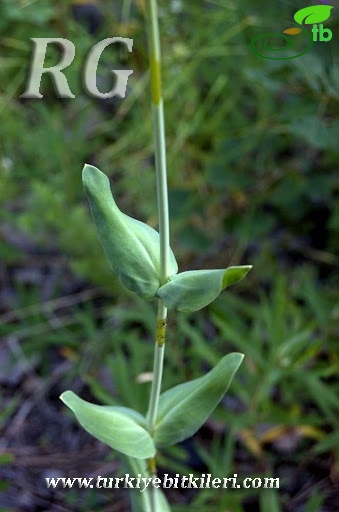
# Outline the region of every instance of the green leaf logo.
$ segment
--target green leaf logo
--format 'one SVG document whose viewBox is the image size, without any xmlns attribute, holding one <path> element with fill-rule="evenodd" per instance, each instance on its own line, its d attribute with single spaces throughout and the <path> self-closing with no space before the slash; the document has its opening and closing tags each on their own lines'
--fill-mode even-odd
<svg viewBox="0 0 339 512">
<path fill-rule="evenodd" d="M 330 17 L 330 12 L 333 6 L 325 5 L 314 5 L 316 6 L 311 6 L 301 9 L 296 12 L 294 16 L 294 20 L 300 25 L 304 22 L 306 24 L 314 24 L 322 22 L 326 20 Z"/>
</svg>

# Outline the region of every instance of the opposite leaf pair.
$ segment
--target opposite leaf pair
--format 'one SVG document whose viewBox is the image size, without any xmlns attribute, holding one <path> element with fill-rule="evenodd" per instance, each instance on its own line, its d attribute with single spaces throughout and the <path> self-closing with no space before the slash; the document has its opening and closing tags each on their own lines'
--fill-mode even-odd
<svg viewBox="0 0 339 512">
<path fill-rule="evenodd" d="M 95 167 L 86 164 L 83 171 L 83 183 L 90 205 L 92 214 L 102 246 L 112 269 L 117 275 L 125 287 L 146 299 L 157 297 L 161 298 L 167 308 L 188 312 L 196 311 L 210 304 L 220 293 L 223 289 L 243 279 L 252 266 L 239 266 L 226 269 L 189 271 L 177 274 L 178 266 L 173 252 L 169 248 L 170 258 L 170 273 L 165 284 L 160 283 L 160 247 L 159 234 L 148 225 L 126 215 L 120 211 L 113 198 L 107 176 Z"/>
<path fill-rule="evenodd" d="M 64 392 L 60 398 L 73 412 L 84 429 L 101 441 L 112 448 L 128 456 L 139 459 L 151 458 L 155 455 L 157 447 L 170 446 L 191 437 L 207 419 L 223 397 L 229 386 L 234 375 L 241 363 L 244 355 L 237 353 L 232 353 L 223 357 L 220 361 L 212 370 L 202 377 L 176 386 L 160 395 L 158 415 L 154 433 L 148 431 L 146 418 L 136 411 L 128 408 L 115 406 L 99 406 L 83 400 L 71 391 Z"/>
</svg>

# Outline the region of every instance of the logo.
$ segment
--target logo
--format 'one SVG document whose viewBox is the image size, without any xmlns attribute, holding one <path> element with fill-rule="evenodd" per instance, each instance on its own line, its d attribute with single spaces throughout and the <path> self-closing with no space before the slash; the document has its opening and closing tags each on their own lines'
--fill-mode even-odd
<svg viewBox="0 0 339 512">
<path fill-rule="evenodd" d="M 303 55 L 310 50 L 314 42 L 329 42 L 332 38 L 332 31 L 324 26 L 322 22 L 326 21 L 330 16 L 330 12 L 333 6 L 329 5 L 316 5 L 303 8 L 297 11 L 294 16 L 295 22 L 300 26 L 287 28 L 282 34 L 276 33 L 268 33 L 257 36 L 251 41 L 250 46 L 251 51 L 256 55 L 265 58 L 275 60 L 285 60 L 295 58 Z M 273 38 L 279 38 L 285 41 L 284 46 L 280 47 L 273 46 L 271 42 Z M 287 53 L 283 56 L 279 56 L 278 52 L 287 52 L 291 47 L 293 42 L 298 49 L 296 54 Z M 312 25 L 311 31 L 306 28 L 303 24 L 308 25 Z M 293 40 L 290 36 L 296 36 Z"/>
<path fill-rule="evenodd" d="M 52 37 L 50 38 L 30 38 L 34 44 L 33 53 L 28 78 L 26 91 L 19 98 L 44 98 L 40 91 L 40 84 L 43 74 L 50 74 L 53 80 L 53 85 L 56 93 L 59 98 L 75 98 L 69 87 L 66 76 L 62 71 L 73 62 L 75 55 L 75 46 L 69 39 Z M 92 97 L 105 99 L 117 96 L 123 98 L 125 97 L 126 89 L 129 76 L 133 73 L 133 70 L 109 70 L 115 75 L 115 82 L 111 91 L 103 93 L 98 90 L 97 85 L 97 70 L 102 52 L 104 51 L 106 47 L 114 43 L 121 43 L 127 48 L 128 52 L 132 52 L 133 43 L 133 39 L 118 37 L 107 38 L 95 44 L 89 52 L 85 60 L 83 70 L 83 86 L 86 92 Z M 58 64 L 50 67 L 44 67 L 47 47 L 49 43 L 56 43 L 62 50 L 62 55 Z"/>
</svg>

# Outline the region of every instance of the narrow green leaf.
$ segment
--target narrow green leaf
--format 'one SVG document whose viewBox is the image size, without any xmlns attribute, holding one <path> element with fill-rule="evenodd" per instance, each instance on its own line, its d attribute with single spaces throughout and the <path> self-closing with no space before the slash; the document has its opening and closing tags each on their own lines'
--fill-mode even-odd
<svg viewBox="0 0 339 512">
<path fill-rule="evenodd" d="M 314 449 L 313 448 L 314 453 L 318 454 L 326 452 L 333 451 L 337 450 L 339 445 L 339 431 L 335 429 L 335 431 L 331 433 L 326 435 L 324 439 L 323 439 L 318 443 L 317 444 Z"/>
<path fill-rule="evenodd" d="M 90 403 L 82 399 L 71 391 L 66 391 L 59 398 L 72 410 L 82 427 L 88 432 L 96 438 L 114 449 L 129 456 L 143 459 L 155 456 L 155 445 L 150 435 L 145 428 L 145 420 L 143 416 L 137 412 L 123 407 L 107 406 L 102 406 Z"/>
<path fill-rule="evenodd" d="M 83 172 L 83 184 L 89 201 L 92 214 L 102 246 L 112 269 L 117 275 L 126 288 L 147 299 L 151 299 L 155 296 L 160 284 L 159 276 L 160 272 L 160 242 L 158 232 L 146 224 L 126 215 L 120 211 L 113 198 L 107 176 L 98 169 L 90 165 L 85 165 Z M 173 253 L 170 249 L 170 277 L 178 272 L 178 267 Z"/>
<path fill-rule="evenodd" d="M 260 508 L 261 512 L 281 512 L 282 510 L 280 504 L 279 496 L 277 491 L 273 488 L 268 488 L 263 491 L 264 492 L 259 493 L 260 504 Z"/>
<path fill-rule="evenodd" d="M 204 376 L 194 380 L 178 385 L 171 389 L 163 393 L 160 397 L 158 415 L 154 437 L 156 447 L 164 446 L 168 446 L 182 441 L 192 436 L 201 426 L 206 420 L 221 400 L 226 392 L 231 382 L 234 375 L 241 363 L 243 355 L 239 353 L 232 353 L 222 358 L 220 362 L 209 372 Z"/>
<path fill-rule="evenodd" d="M 303 8 L 297 11 L 294 16 L 294 20 L 301 25 L 304 21 L 305 24 L 313 24 L 320 23 L 326 20 L 330 17 L 330 12 L 333 6 L 325 5 L 314 5 L 316 6 L 311 6 Z"/>
<path fill-rule="evenodd" d="M 159 288 L 157 294 L 164 302 L 165 306 L 169 309 L 177 309 L 184 312 L 191 312 L 196 311 L 204 307 L 213 302 L 223 289 L 243 279 L 252 267 L 248 265 L 246 266 L 240 266 L 230 267 L 226 269 L 206 270 L 197 270 L 180 273 L 171 278 L 166 284 Z"/>
</svg>

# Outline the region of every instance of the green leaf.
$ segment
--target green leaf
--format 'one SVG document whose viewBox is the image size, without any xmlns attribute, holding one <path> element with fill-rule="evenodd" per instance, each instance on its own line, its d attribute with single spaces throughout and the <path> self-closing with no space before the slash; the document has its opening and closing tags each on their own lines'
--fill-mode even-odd
<svg viewBox="0 0 339 512">
<path fill-rule="evenodd" d="M 66 391 L 59 398 L 72 410 L 82 427 L 88 432 L 96 438 L 114 449 L 129 456 L 143 459 L 155 456 L 155 445 L 150 435 L 146 429 L 145 418 L 137 412 L 123 407 L 107 406 L 102 406 L 90 403 L 82 399 L 71 391 Z"/>
<path fill-rule="evenodd" d="M 268 492 L 259 494 L 260 508 L 261 512 L 282 512 L 282 508 L 281 510 L 279 495 L 275 488 L 269 488 L 264 490 Z M 274 477 L 270 477 L 272 478 L 272 484 L 275 485 L 273 482 Z M 279 486 L 279 478 L 278 481 L 278 488 Z"/>
<path fill-rule="evenodd" d="M 107 176 L 95 167 L 86 164 L 83 170 L 83 184 L 89 201 L 92 214 L 102 246 L 112 269 L 117 275 L 126 288 L 147 299 L 153 298 L 160 286 L 160 242 L 158 232 L 146 224 L 126 215 L 120 211 L 113 198 Z M 174 255 L 170 249 L 170 277 L 178 272 L 178 267 Z"/>
<path fill-rule="evenodd" d="M 172 445 L 190 437 L 197 431 L 206 420 L 221 400 L 226 392 L 231 382 L 234 375 L 242 361 L 243 355 L 239 353 L 232 353 L 222 358 L 220 362 L 209 372 L 204 376 L 194 380 L 178 385 L 160 395 L 158 415 L 154 436 L 155 445 L 158 447 Z"/>
<path fill-rule="evenodd" d="M 316 6 L 311 6 L 303 8 L 297 11 L 294 16 L 294 20 L 301 25 L 304 21 L 305 24 L 314 24 L 322 22 L 326 20 L 330 17 L 330 12 L 333 6 L 325 5 L 314 5 Z"/>
<path fill-rule="evenodd" d="M 329 433 L 331 434 L 326 434 L 325 438 L 323 439 L 318 443 L 317 444 L 314 449 L 314 453 L 318 454 L 333 450 L 333 451 L 337 450 L 337 449 L 339 445 L 339 430 L 334 430 L 336 431 Z"/>
<path fill-rule="evenodd" d="M 190 312 L 196 311 L 210 304 L 220 293 L 225 288 L 243 279 L 252 267 L 248 265 L 246 266 L 240 266 L 230 267 L 226 269 L 188 271 L 176 275 L 169 280 L 166 284 L 159 288 L 157 294 L 164 302 L 165 306 L 169 309 L 178 309 L 179 311 Z"/>
</svg>

